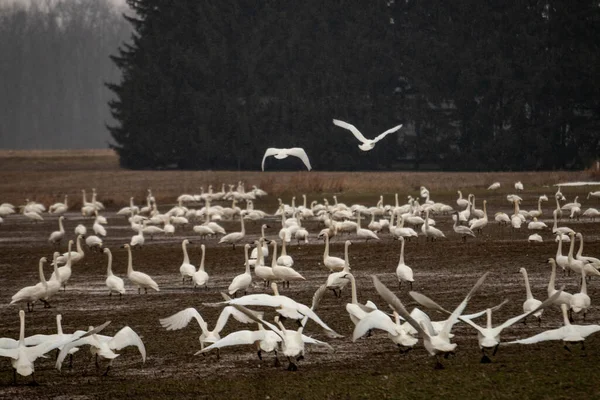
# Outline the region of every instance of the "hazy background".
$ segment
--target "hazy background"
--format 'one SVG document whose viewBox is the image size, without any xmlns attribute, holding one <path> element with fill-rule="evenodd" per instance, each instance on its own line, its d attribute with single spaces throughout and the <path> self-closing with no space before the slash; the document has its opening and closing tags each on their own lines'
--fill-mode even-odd
<svg viewBox="0 0 600 400">
<path fill-rule="evenodd" d="M 120 72 L 109 58 L 122 42 L 129 39 L 131 32 L 130 25 L 121 15 L 128 10 L 124 0 L 0 0 L 0 148 L 9 149 L 45 148 L 50 149 L 75 148 L 107 148 L 110 137 L 105 125 L 112 122 L 107 103 L 113 94 L 104 86 L 104 82 L 119 82 Z"/>
</svg>

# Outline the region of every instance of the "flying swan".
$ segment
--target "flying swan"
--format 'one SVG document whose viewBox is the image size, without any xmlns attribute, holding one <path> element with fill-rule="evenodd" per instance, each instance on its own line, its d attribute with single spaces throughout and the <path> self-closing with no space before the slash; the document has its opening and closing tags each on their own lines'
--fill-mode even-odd
<svg viewBox="0 0 600 400">
<path fill-rule="evenodd" d="M 262 162 L 262 171 L 264 171 L 264 167 L 265 159 L 269 156 L 273 156 L 278 159 L 284 159 L 291 155 L 300 158 L 303 162 L 309 171 L 312 169 L 310 162 L 306 153 L 304 149 L 299 147 L 293 148 L 268 148 L 265 152 Z"/>
<path fill-rule="evenodd" d="M 375 144 L 389 134 L 395 132 L 400 129 L 404 125 L 400 124 L 384 132 L 373 139 L 366 139 L 360 131 L 353 125 L 337 119 L 333 119 L 333 123 L 338 126 L 346 129 L 350 130 L 353 134 L 361 143 L 358 147 L 364 151 L 368 151 L 374 148 Z"/>
</svg>

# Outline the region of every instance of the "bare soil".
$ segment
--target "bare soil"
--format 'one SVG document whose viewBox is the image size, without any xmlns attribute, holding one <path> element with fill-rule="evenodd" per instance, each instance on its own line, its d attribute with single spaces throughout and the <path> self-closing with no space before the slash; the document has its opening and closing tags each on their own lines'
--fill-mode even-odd
<svg viewBox="0 0 600 400">
<path fill-rule="evenodd" d="M 181 331 L 165 331 L 157 321 L 187 307 L 196 307 L 212 328 L 221 309 L 204 305 L 222 300 L 220 292 L 226 289 L 233 277 L 243 271 L 243 248 L 216 244 L 218 239 L 200 240 L 189 226 L 178 229 L 174 238 L 146 238 L 146 246 L 134 251 L 134 267 L 154 277 L 161 291 L 140 295 L 126 279 L 127 252 L 120 248 L 133 234 L 125 219 L 114 214 L 116 209 L 127 204 L 116 201 L 104 215 L 108 218 L 106 245 L 114 252 L 114 272 L 126 280 L 127 294 L 121 299 L 108 295 L 105 285 L 106 255 L 85 249 L 86 257 L 75 266 L 67 288 L 53 299 L 51 310 L 38 306 L 26 316 L 26 334 L 55 333 L 55 315 L 61 313 L 65 332 L 113 321 L 103 333 L 112 335 L 127 324 L 142 336 L 149 356 L 144 364 L 134 348 L 123 349 L 106 378 L 96 368 L 87 347 L 75 354 L 73 368 L 54 369 L 54 355 L 36 361 L 36 378 L 40 386 L 28 386 L 29 378 L 19 376 L 17 386 L 12 385 L 12 369 L 7 358 L 0 359 L 0 398 L 66 398 L 70 399 L 155 398 L 440 398 L 594 398 L 600 396 L 594 373 L 600 364 L 600 339 L 593 335 L 586 341 L 585 352 L 575 346 L 570 353 L 557 342 L 501 347 L 491 364 L 481 364 L 475 330 L 458 323 L 453 330 L 458 348 L 456 355 L 445 361 L 445 370 L 433 370 L 434 361 L 420 343 L 408 354 L 401 354 L 383 331 L 352 343 L 353 326 L 344 308 L 351 301 L 350 290 L 344 290 L 341 300 L 328 293 L 316 311 L 325 322 L 345 337 L 331 340 L 313 323 L 308 323 L 305 333 L 332 344 L 334 352 L 312 346 L 296 372 L 286 371 L 287 362 L 282 359 L 282 367 L 274 367 L 272 354 L 259 359 L 253 346 L 224 349 L 218 361 L 215 354 L 195 356 L 200 330 L 195 321 Z M 427 244 L 423 237 L 406 245 L 406 262 L 415 272 L 414 290 L 427 294 L 447 308 L 454 308 L 483 273 L 492 272 L 467 307 L 469 314 L 500 303 L 505 298 L 512 300 L 493 315 L 496 324 L 522 312 L 525 291 L 519 267 L 528 269 L 534 297 L 544 299 L 551 269 L 545 261 L 556 254 L 556 245 L 549 231 L 542 233 L 545 243 L 528 244 L 528 229 L 514 232 L 491 221 L 483 234 L 464 244 L 452 229 L 450 216 L 434 216 L 447 239 Z M 14 160 L 2 173 L 0 202 L 45 196 L 48 188 L 36 174 L 52 180 L 53 196 L 69 193 L 76 199 L 79 189 L 97 185 L 101 202 L 106 198 L 103 190 L 135 196 L 139 204 L 148 185 L 160 191 L 160 184 L 189 174 L 190 187 L 198 188 L 195 179 L 206 172 L 180 172 L 165 178 L 166 172 L 130 172 L 112 168 L 107 176 L 96 170 L 86 182 L 86 171 L 59 157 L 60 169 L 49 166 L 29 172 L 23 180 Z M 0 227 L 0 337 L 18 338 L 18 306 L 8 306 L 12 295 L 21 287 L 36 283 L 38 259 L 43 256 L 50 258 L 54 249 L 46 239 L 57 228 L 56 217 L 46 215 L 43 223 L 31 223 L 21 216 L 8 216 Z M 350 262 L 357 280 L 359 301 L 373 300 L 381 309 L 387 309 L 373 288 L 371 275 L 377 275 L 410 309 L 415 305 L 404 286 L 398 289 L 395 273 L 401 246 L 384 232 L 379 242 L 362 243 L 351 235 Z M 311 234 L 310 244 L 292 244 L 287 251 L 295 259 L 295 267 L 307 280 L 280 291 L 299 302 L 310 304 L 313 292 L 327 279 L 327 272 L 322 265 L 323 243 L 315 238 L 321 227 L 317 221 L 305 223 Z M 199 265 L 201 242 L 207 245 L 206 268 L 210 276 L 209 289 L 195 289 L 181 282 L 179 267 L 182 261 L 181 240 L 189 237 L 192 264 Z M 541 327 L 532 321 L 504 330 L 503 341 L 527 337 L 563 324 L 558 308 L 545 310 Z M 511 211 L 505 195 L 512 192 L 505 183 L 499 192 L 487 193 L 479 186 L 465 182 L 453 188 L 481 194 L 488 202 L 488 215 L 492 220 L 495 211 Z M 598 222 L 564 220 L 560 223 L 583 233 L 586 240 L 585 254 L 599 255 Z M 455 192 L 432 189 L 449 176 L 438 173 L 430 182 L 421 177 L 435 200 L 455 205 Z M 376 205 L 380 191 L 338 193 L 338 200 L 351 204 L 358 200 L 368 205 Z M 594 304 L 599 292 L 598 279 L 593 277 L 588 287 L 593 304 L 585 322 L 576 314 L 576 323 L 598 323 L 600 314 Z M 554 187 L 530 189 L 533 179 L 526 183 L 523 208 L 534 209 L 539 194 L 554 194 Z M 65 222 L 68 238 L 74 238 L 73 227 L 82 222 L 91 230 L 92 220 L 83 218 L 74 207 Z M 579 291 L 576 276 L 563 276 L 559 270 L 557 285 L 572 293 Z M 562 190 L 570 201 L 578 193 L 584 209 L 598 202 L 585 199 L 584 188 Z M 274 213 L 275 197 L 255 202 L 257 208 Z M 259 236 L 260 222 L 247 223 L 248 242 Z M 275 238 L 280 227 L 280 220 L 270 217 L 267 237 Z M 344 237 L 337 237 L 332 244 L 331 253 L 342 257 Z M 549 225 L 554 202 L 544 203 L 544 219 Z M 249 328 L 230 320 L 223 333 Z M 240 229 L 238 220 L 222 223 L 229 233 Z M 401 200 L 418 194 L 414 188 L 401 192 Z M 507 183 L 516 181 L 520 174 L 503 176 Z M 322 198 L 324 193 L 309 193 L 309 200 Z M 265 292 L 259 282 L 249 292 Z M 169 192 L 168 198 L 172 204 L 177 194 Z M 393 197 L 385 196 L 385 204 L 393 203 Z M 170 207 L 159 202 L 161 212 Z M 433 312 L 433 319 L 446 318 Z M 233 173 L 225 183 L 234 183 Z M 266 310 L 268 320 L 275 314 Z M 248 185 L 260 182 L 246 179 Z M 346 174 L 345 183 L 354 179 Z M 133 181 L 120 180 L 128 175 Z"/>
</svg>

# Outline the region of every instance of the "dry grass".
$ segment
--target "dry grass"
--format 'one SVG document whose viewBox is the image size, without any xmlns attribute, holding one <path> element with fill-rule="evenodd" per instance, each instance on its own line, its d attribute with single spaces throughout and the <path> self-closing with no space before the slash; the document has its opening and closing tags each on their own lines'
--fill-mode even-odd
<svg viewBox="0 0 600 400">
<path fill-rule="evenodd" d="M 423 184 L 436 193 L 453 191 L 457 188 L 467 189 L 475 193 L 483 191 L 494 181 L 500 182 L 504 188 L 511 187 L 516 180 L 521 180 L 527 188 L 549 185 L 564 181 L 589 179 L 589 171 L 512 172 L 352 172 L 301 171 L 297 172 L 221 171 L 133 171 L 120 168 L 116 154 L 111 150 L 80 150 L 22 151 L 0 150 L 0 185 L 1 201 L 22 204 L 26 197 L 46 204 L 61 200 L 65 194 L 69 194 L 73 205 L 81 201 L 80 190 L 96 188 L 102 200 L 108 207 L 127 204 L 130 196 L 135 196 L 137 202 L 142 202 L 148 188 L 152 189 L 159 202 L 163 204 L 170 203 L 181 193 L 199 193 L 201 187 L 207 188 L 210 183 L 218 191 L 222 183 L 231 184 L 244 181 L 249 189 L 254 184 L 277 197 L 298 193 L 319 194 L 344 193 L 349 195 L 368 194 L 414 193 Z"/>
</svg>

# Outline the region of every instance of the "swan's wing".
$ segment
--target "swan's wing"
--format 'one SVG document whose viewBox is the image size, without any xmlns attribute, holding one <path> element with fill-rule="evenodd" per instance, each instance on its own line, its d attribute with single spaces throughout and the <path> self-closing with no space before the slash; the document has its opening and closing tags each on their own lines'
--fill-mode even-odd
<svg viewBox="0 0 600 400">
<path fill-rule="evenodd" d="M 429 334 L 423 330 L 423 329 L 419 324 L 407 311 L 399 299 L 383 284 L 379 280 L 374 274 L 372 277 L 374 284 L 375 288 L 379 294 L 387 303 L 391 305 L 394 310 L 403 318 L 420 334 L 424 336 Z"/>
<path fill-rule="evenodd" d="M 254 312 L 241 305 L 233 305 L 236 309 L 240 311 L 246 315 L 257 323 L 261 324 L 272 330 L 274 332 L 283 340 L 283 334 L 279 328 L 278 328 L 274 325 L 256 316 Z"/>
<path fill-rule="evenodd" d="M 35 346 L 50 340 L 57 338 L 58 335 L 57 335 L 36 334 L 25 338 L 24 342 L 26 346 Z"/>
<path fill-rule="evenodd" d="M 207 324 L 202 317 L 198 311 L 195 308 L 191 307 L 183 310 L 169 317 L 165 318 L 159 320 L 161 325 L 168 330 L 178 330 L 183 328 L 188 325 L 192 318 L 195 318 L 204 332 L 208 330 Z"/>
<path fill-rule="evenodd" d="M 596 332 L 600 331 L 600 325 L 587 325 L 583 326 L 579 325 L 578 328 L 580 335 L 584 338 Z"/>
<path fill-rule="evenodd" d="M 311 308 L 312 310 L 316 310 L 327 289 L 327 285 L 325 284 L 323 285 L 322 285 L 317 289 L 313 295 L 312 303 Z"/>
<path fill-rule="evenodd" d="M 428 297 L 420 293 L 412 291 L 410 291 L 409 294 L 415 301 L 421 305 L 427 308 L 440 311 L 449 315 L 453 314 L 439 305 L 434 301 Z"/>
<path fill-rule="evenodd" d="M 459 320 L 466 323 L 475 329 L 479 332 L 483 334 L 486 330 L 486 328 L 484 328 L 478 325 L 469 319 L 468 318 L 464 318 L 461 316 L 459 316 L 458 319 Z M 485 313 L 487 310 L 484 311 L 484 312 Z"/>
<path fill-rule="evenodd" d="M 16 349 L 18 346 L 19 341 L 11 338 L 0 338 L 0 349 Z"/>
<path fill-rule="evenodd" d="M 334 119 L 333 118 L 333 123 L 338 126 L 346 129 L 350 130 L 357 139 L 362 142 L 365 143 L 368 141 L 357 128 L 353 125 L 340 120 Z"/>
<path fill-rule="evenodd" d="M 353 332 L 352 340 L 354 342 L 359 338 L 365 335 L 369 331 L 373 329 L 378 329 L 383 330 L 389 333 L 394 336 L 398 334 L 397 329 L 397 325 L 383 312 L 379 310 L 375 310 L 368 314 L 364 317 L 357 323 Z"/>
<path fill-rule="evenodd" d="M 207 352 L 213 349 L 231 346 L 244 345 L 249 345 L 264 339 L 267 331 L 263 330 L 253 331 L 245 330 L 233 332 L 221 339 L 199 351 L 193 355 L 196 355 Z"/>
<path fill-rule="evenodd" d="M 514 324 L 524 318 L 550 305 L 562 294 L 563 286 L 560 290 L 556 291 L 553 295 L 540 304 L 538 307 L 531 311 L 517 316 L 509 319 L 502 324 L 495 328 L 499 332 L 508 327 Z"/>
<path fill-rule="evenodd" d="M 509 342 L 505 342 L 505 344 L 532 344 L 544 341 L 558 340 L 562 340 L 564 337 L 564 332 L 565 326 L 554 330 L 549 330 L 525 339 L 521 339 Z"/>
<path fill-rule="evenodd" d="M 309 159 L 304 149 L 302 148 L 296 147 L 288 150 L 288 154 L 297 157 L 301 159 L 309 171 L 312 169 Z"/>
<path fill-rule="evenodd" d="M 256 322 L 252 319 L 251 319 L 242 312 L 236 309 L 232 306 L 226 306 L 223 310 L 219 316 L 214 331 L 218 333 L 223 329 L 227 322 L 230 316 L 237 320 L 238 322 L 246 324 L 252 323 Z"/>
<path fill-rule="evenodd" d="M 320 318 L 313 310 L 302 304 L 297 303 L 297 311 L 306 317 L 307 317 L 314 321 L 318 324 L 324 329 L 326 334 L 330 337 L 344 337 L 336 332 L 320 319 Z M 304 326 L 306 318 L 302 321 Z"/>
<path fill-rule="evenodd" d="M 18 348 L 9 349 L 1 348 L 0 349 L 0 357 L 8 357 L 16 360 L 17 359 L 19 355 L 19 351 Z"/>
<path fill-rule="evenodd" d="M 131 346 L 136 346 L 142 356 L 143 362 L 145 362 L 146 356 L 146 352 L 144 344 L 138 334 L 132 329 L 128 325 L 119 331 L 108 343 L 109 348 L 113 350 L 119 350 L 126 347 Z"/>
<path fill-rule="evenodd" d="M 265 152 L 263 157 L 261 167 L 262 165 L 262 171 L 264 171 L 264 165 L 265 159 L 269 156 L 275 155 L 280 153 L 282 150 L 283 149 L 275 148 L 268 148 Z"/>
<path fill-rule="evenodd" d="M 486 314 L 486 310 L 482 310 L 482 311 L 476 313 L 470 314 L 463 314 L 460 319 L 463 320 L 469 319 L 470 320 L 477 318 L 485 314 Z M 506 298 L 503 302 L 491 308 L 492 312 L 494 312 L 498 310 L 510 300 Z"/>
<path fill-rule="evenodd" d="M 77 347 L 96 344 L 97 342 L 92 335 L 98 333 L 111 323 L 111 321 L 107 321 L 107 322 L 88 331 L 78 331 L 73 334 L 71 338 L 56 342 L 46 349 L 41 349 L 46 351 L 40 354 L 42 355 L 55 348 L 63 346 L 56 360 L 55 367 L 60 370 L 64 359 L 68 355 L 72 348 Z M 35 349 L 41 346 L 45 346 L 45 344 L 41 344 L 30 349 Z"/>
<path fill-rule="evenodd" d="M 302 341 L 307 344 L 311 344 L 323 346 L 328 348 L 329 350 L 333 351 L 335 350 L 331 345 L 327 343 L 307 336 L 303 334 L 302 335 Z"/>
<path fill-rule="evenodd" d="M 382 139 L 389 134 L 394 132 L 400 129 L 403 125 L 401 124 L 387 130 L 373 139 L 374 142 L 377 142 Z"/>
<path fill-rule="evenodd" d="M 266 294 L 252 294 L 233 299 L 226 300 L 225 302 L 213 303 L 205 303 L 205 305 L 210 306 L 218 306 L 224 304 L 234 305 L 251 306 L 258 306 L 277 307 L 281 307 L 281 301 L 275 296 L 270 295 Z M 224 292 L 220 293 L 228 298 L 230 298 Z"/>
<path fill-rule="evenodd" d="M 467 303 L 475 292 L 483 283 L 489 273 L 490 272 L 486 272 L 476 283 L 470 291 L 466 296 L 464 300 L 459 304 L 450 317 L 445 323 L 441 333 L 449 335 L 452 328 L 455 323 L 466 307 Z"/>
</svg>

